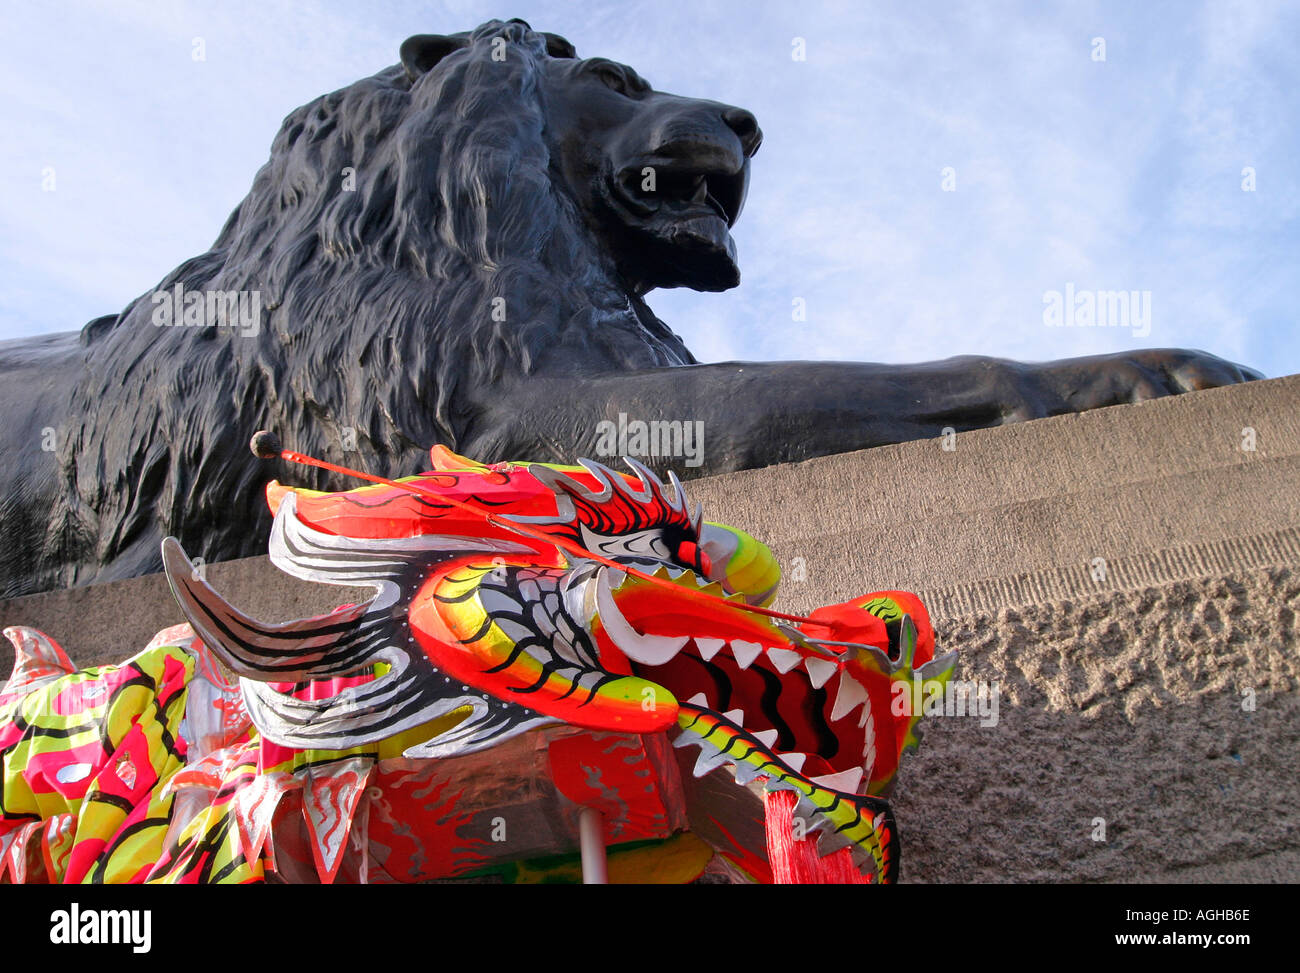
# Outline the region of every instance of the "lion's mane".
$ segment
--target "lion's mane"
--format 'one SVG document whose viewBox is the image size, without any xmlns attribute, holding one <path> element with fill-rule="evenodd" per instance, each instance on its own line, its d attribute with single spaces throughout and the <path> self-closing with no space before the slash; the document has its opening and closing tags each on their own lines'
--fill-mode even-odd
<svg viewBox="0 0 1300 973">
<path fill-rule="evenodd" d="M 256 428 L 276 429 L 296 449 L 391 476 L 425 469 L 428 445 L 439 441 L 462 449 L 475 418 L 462 391 L 503 386 L 563 354 L 576 372 L 694 363 L 681 341 L 656 319 L 641 316 L 565 187 L 556 183 L 542 134 L 547 119 L 541 76 L 546 40 L 522 22 L 489 22 L 469 35 L 469 43 L 413 82 L 399 65 L 318 99 L 288 115 L 254 184 L 207 253 L 187 261 L 117 316 L 93 320 L 80 334 L 82 353 L 58 453 L 60 475 L 41 560 L 68 566 L 28 590 L 132 576 L 160 569 L 159 537 L 166 532 L 208 560 L 262 553 L 270 522 L 261 487 L 283 471 L 252 460 L 246 442 Z M 180 283 L 186 291 L 256 291 L 263 310 L 255 338 L 226 327 L 156 327 L 152 295 Z M 350 485 L 302 467 L 287 474 L 297 483 L 335 490 Z M 490 41 L 503 36 L 512 54 L 504 63 L 490 61 Z M 492 315 L 494 298 L 504 298 L 504 322 Z M 349 430 L 354 430 L 356 451 L 344 450 Z"/>
</svg>

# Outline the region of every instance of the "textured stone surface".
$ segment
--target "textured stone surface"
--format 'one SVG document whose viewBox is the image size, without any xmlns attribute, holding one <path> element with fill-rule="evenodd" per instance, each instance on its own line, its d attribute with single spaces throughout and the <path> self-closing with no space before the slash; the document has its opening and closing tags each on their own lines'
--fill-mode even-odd
<svg viewBox="0 0 1300 973">
<path fill-rule="evenodd" d="M 941 620 L 936 633 L 941 645 L 960 648 L 959 678 L 985 681 L 999 689 L 998 723 L 987 727 L 971 717 L 933 718 L 919 751 L 908 758 L 894 799 L 904 842 L 905 881 L 1297 881 L 1300 829 L 1296 782 L 1300 780 L 1300 670 L 1296 620 L 1300 607 L 1300 571 L 1272 567 L 1232 577 L 1177 581 L 1159 587 Z M 1105 840 L 1093 841 L 1097 817 L 1105 819 Z"/>
<path fill-rule="evenodd" d="M 941 440 L 908 443 L 692 482 L 687 490 L 711 518 L 749 530 L 772 547 L 790 580 L 782 586 L 781 606 L 796 612 L 849 598 L 868 588 L 902 588 L 920 593 L 934 614 L 945 615 L 1146 585 L 1279 563 L 1300 563 L 1300 375 L 960 434 L 946 451 Z M 1093 559 L 1104 558 L 1108 569 L 1104 583 L 1092 581 Z M 1254 430 L 1254 450 L 1242 450 L 1246 428 Z M 792 580 L 801 562 L 807 582 Z"/>
<path fill-rule="evenodd" d="M 1290 377 L 958 435 L 950 452 L 936 441 L 918 442 L 692 482 L 687 487 L 709 518 L 744 528 L 772 544 L 788 576 L 777 606 L 798 612 L 880 588 L 912 588 L 930 605 L 941 650 L 959 650 L 958 677 L 998 687 L 997 726 L 970 717 L 932 718 L 921 750 L 907 758 L 895 800 L 904 842 L 904 881 L 1300 881 L 1300 643 L 1300 377 Z M 61 641 L 80 664 L 121 660 L 142 646 L 156 630 L 182 620 L 163 579 L 154 577 L 0 602 L 0 623 L 35 625 Z M 235 604 L 270 620 L 317 613 L 364 593 L 303 583 L 278 573 L 263 557 L 208 566 L 208 579 Z M 1105 819 L 1105 841 L 1093 841 L 1096 817 Z M 1246 428 L 1254 430 L 1255 450 L 1242 450 Z M 1254 691 L 1254 711 L 1243 709 L 1244 690 Z"/>
</svg>

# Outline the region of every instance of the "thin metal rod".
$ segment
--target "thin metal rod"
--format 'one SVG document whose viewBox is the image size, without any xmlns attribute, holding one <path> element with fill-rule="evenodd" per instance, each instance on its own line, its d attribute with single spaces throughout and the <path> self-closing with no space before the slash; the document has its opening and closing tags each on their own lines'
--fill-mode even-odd
<svg viewBox="0 0 1300 973">
<path fill-rule="evenodd" d="M 603 817 L 599 810 L 589 807 L 585 807 L 580 810 L 578 819 L 582 877 L 584 884 L 608 884 L 606 853 L 603 831 Z"/>
</svg>

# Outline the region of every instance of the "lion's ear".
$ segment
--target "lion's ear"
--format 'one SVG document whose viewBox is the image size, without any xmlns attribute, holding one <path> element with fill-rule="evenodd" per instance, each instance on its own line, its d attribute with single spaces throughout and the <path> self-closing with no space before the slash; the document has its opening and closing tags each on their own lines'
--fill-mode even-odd
<svg viewBox="0 0 1300 973">
<path fill-rule="evenodd" d="M 469 45 L 466 36 L 422 34 L 409 37 L 400 47 L 400 58 L 409 78 L 414 81 L 433 68 L 446 56 Z"/>
</svg>

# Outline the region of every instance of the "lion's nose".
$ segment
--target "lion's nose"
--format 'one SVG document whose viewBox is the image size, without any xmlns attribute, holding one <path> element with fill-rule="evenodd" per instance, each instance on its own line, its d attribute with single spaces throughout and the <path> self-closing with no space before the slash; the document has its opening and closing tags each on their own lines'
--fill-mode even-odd
<svg viewBox="0 0 1300 973">
<path fill-rule="evenodd" d="M 762 134 L 754 115 L 748 111 L 740 108 L 728 107 L 722 114 L 723 121 L 740 138 L 744 154 L 748 157 L 753 155 L 760 146 L 762 139 Z"/>
</svg>

